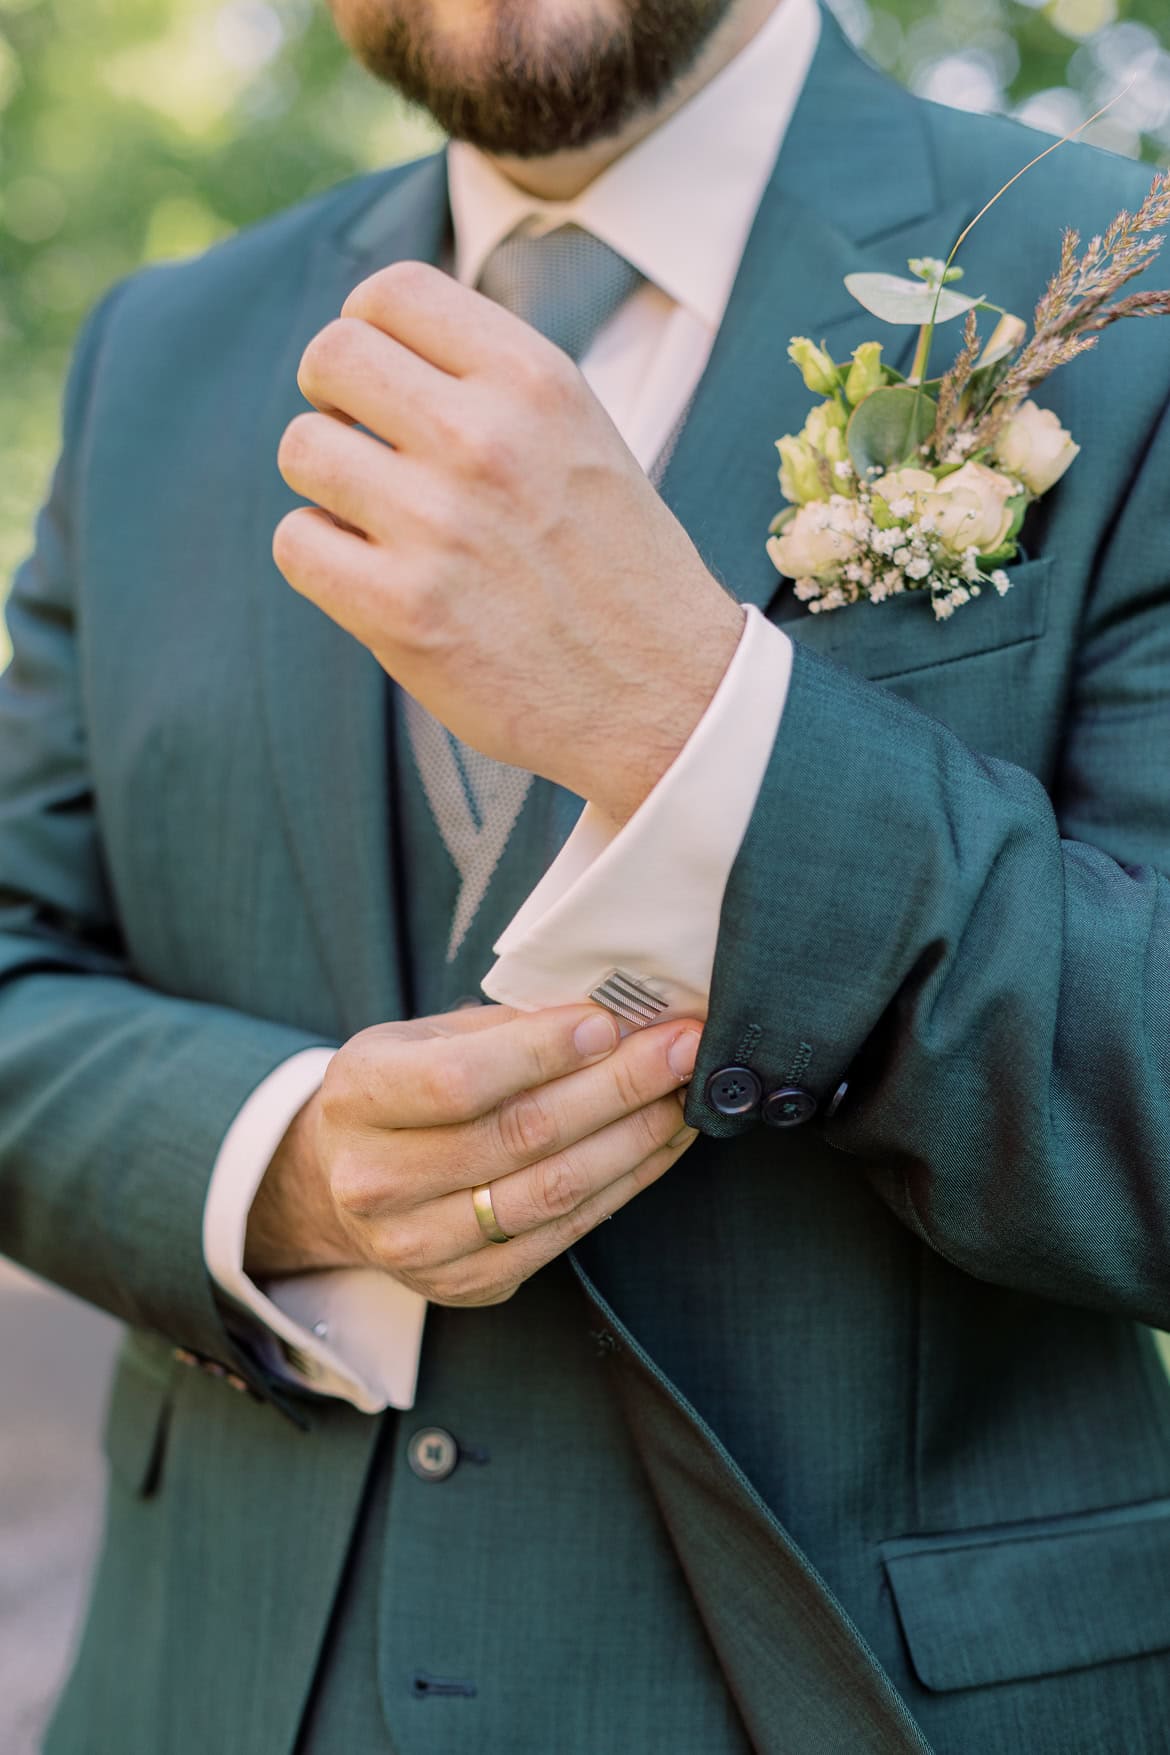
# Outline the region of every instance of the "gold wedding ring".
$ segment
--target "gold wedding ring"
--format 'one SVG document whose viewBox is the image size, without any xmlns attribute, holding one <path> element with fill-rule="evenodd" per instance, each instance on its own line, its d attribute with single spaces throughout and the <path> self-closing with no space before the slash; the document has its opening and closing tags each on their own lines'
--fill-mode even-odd
<svg viewBox="0 0 1170 1755">
<path fill-rule="evenodd" d="M 490 1184 L 484 1184 L 472 1189 L 472 1200 L 478 1225 L 485 1238 L 492 1243 L 505 1243 L 512 1240 L 511 1236 L 500 1227 L 493 1204 Z"/>
</svg>

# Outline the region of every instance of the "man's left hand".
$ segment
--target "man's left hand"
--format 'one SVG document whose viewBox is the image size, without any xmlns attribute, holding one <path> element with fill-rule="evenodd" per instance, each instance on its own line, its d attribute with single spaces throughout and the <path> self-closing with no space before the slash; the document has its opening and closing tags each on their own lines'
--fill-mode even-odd
<svg viewBox="0 0 1170 1755">
<path fill-rule="evenodd" d="M 273 535 L 273 557 L 287 581 L 372 651 L 385 670 L 463 740 L 496 759 L 533 771 L 587 798 L 619 823 L 627 819 L 677 755 L 714 694 L 743 630 L 743 610 L 706 569 L 689 536 L 655 491 L 571 359 L 515 315 L 425 263 L 402 262 L 383 269 L 353 289 L 339 317 L 316 336 L 303 354 L 298 382 L 315 409 L 292 420 L 279 447 L 279 470 L 293 490 L 316 504 L 286 514 Z"/>
</svg>

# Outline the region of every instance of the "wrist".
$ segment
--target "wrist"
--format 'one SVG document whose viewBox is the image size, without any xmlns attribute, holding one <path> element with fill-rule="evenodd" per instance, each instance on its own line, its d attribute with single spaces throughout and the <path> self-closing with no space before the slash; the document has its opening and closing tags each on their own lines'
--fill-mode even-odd
<svg viewBox="0 0 1170 1755">
<path fill-rule="evenodd" d="M 355 1246 L 339 1220 L 320 1148 L 320 1091 L 307 1101 L 292 1120 L 261 1181 L 249 1213 L 245 1241 L 244 1270 L 252 1279 L 259 1279 L 315 1270 L 359 1265 Z"/>
<path fill-rule="evenodd" d="M 707 712 L 741 640 L 746 620 L 743 606 L 723 592 L 723 603 L 692 637 L 680 663 L 655 677 L 656 687 L 645 689 L 639 706 L 652 709 L 652 716 L 643 714 L 642 723 L 623 725 L 619 735 L 609 740 L 607 765 L 584 795 L 620 828 L 632 817 L 680 755 Z"/>
</svg>

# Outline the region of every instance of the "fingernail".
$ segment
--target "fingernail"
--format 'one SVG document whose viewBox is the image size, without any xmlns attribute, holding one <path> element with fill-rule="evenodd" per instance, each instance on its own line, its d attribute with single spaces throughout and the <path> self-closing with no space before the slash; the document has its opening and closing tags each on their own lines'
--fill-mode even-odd
<svg viewBox="0 0 1170 1755">
<path fill-rule="evenodd" d="M 689 1078 L 693 1072 L 696 1060 L 700 1035 L 696 1030 L 687 1030 L 675 1037 L 668 1050 L 668 1063 L 673 1073 L 680 1079 Z"/>
<path fill-rule="evenodd" d="M 574 1031 L 574 1045 L 581 1056 L 587 1058 L 609 1052 L 616 1046 L 618 1038 L 617 1027 L 613 1018 L 603 1013 L 596 1013 L 582 1020 Z"/>
<path fill-rule="evenodd" d="M 689 1143 L 698 1137 L 698 1130 L 688 1127 L 684 1127 L 668 1141 L 668 1149 L 677 1149 Z"/>
</svg>

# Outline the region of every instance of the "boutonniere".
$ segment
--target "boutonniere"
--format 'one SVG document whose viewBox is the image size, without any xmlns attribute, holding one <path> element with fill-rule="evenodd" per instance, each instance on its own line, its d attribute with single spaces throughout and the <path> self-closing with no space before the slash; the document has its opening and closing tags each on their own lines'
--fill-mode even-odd
<svg viewBox="0 0 1170 1755">
<path fill-rule="evenodd" d="M 1082 249 L 1078 233 L 1066 229 L 1058 268 L 1036 308 L 1032 326 L 986 299 L 956 290 L 963 273 L 953 259 L 973 227 L 1008 188 L 1062 140 L 1032 161 L 993 197 L 961 235 L 947 259 L 912 259 L 911 278 L 869 273 L 850 274 L 844 284 L 863 307 L 887 324 L 918 326 L 920 340 L 907 378 L 883 361 L 881 341 L 864 342 L 843 365 L 806 337 L 794 337 L 788 351 L 810 391 L 820 396 L 800 434 L 780 438 L 780 486 L 788 505 L 772 522 L 766 550 L 779 572 L 795 580 L 795 592 L 812 613 L 834 610 L 864 598 L 876 603 L 908 591 L 928 592 L 936 619 L 946 619 L 989 586 L 1003 596 L 1028 508 L 1062 477 L 1081 449 L 1053 412 L 1031 400 L 1031 393 L 1060 367 L 1094 346 L 1101 332 L 1120 319 L 1170 314 L 1170 292 L 1144 291 L 1119 299 L 1122 288 L 1151 264 L 1164 244 L 1156 230 L 1170 223 L 1170 173 L 1159 173 L 1137 213 L 1123 211 Z M 943 377 L 928 376 L 935 329 L 960 317 L 965 319 L 962 348 Z M 986 342 L 980 337 L 979 316 L 988 311 L 998 318 Z"/>
</svg>

